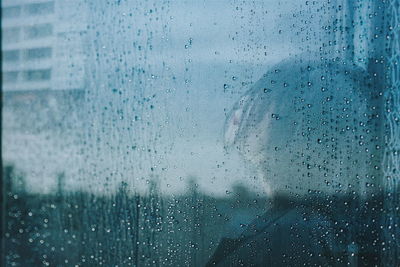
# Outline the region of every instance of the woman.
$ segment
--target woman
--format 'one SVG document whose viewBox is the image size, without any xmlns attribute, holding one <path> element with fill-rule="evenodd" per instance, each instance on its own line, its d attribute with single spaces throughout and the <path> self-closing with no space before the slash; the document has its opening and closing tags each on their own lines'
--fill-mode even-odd
<svg viewBox="0 0 400 267">
<path fill-rule="evenodd" d="M 365 264 L 370 265 L 379 262 L 378 249 L 374 247 L 379 238 L 374 219 L 375 214 L 364 211 L 378 208 L 379 202 L 377 195 L 379 185 L 376 181 L 374 131 L 375 123 L 368 97 L 369 91 L 368 79 L 364 71 L 349 63 L 336 59 L 329 59 L 316 54 L 305 54 L 284 61 L 270 69 L 237 103 L 227 121 L 225 135 L 228 146 L 235 147 L 258 171 L 265 182 L 265 191 L 271 198 L 271 207 L 268 212 L 251 223 L 244 232 L 235 238 L 223 238 L 207 266 L 356 266 Z"/>
</svg>

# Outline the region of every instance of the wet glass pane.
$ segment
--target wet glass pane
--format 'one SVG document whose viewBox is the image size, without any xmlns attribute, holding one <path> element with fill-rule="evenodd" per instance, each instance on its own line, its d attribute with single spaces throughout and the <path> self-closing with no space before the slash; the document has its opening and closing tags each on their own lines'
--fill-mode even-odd
<svg viewBox="0 0 400 267">
<path fill-rule="evenodd" d="M 399 120 L 399 4 L 397 0 L 376 1 L 344 0 L 316 1 L 294 0 L 238 1 L 186 1 L 26 0 L 20 1 L 2 0 L 2 125 L 1 266 L 396 266 L 400 265 Z"/>
</svg>

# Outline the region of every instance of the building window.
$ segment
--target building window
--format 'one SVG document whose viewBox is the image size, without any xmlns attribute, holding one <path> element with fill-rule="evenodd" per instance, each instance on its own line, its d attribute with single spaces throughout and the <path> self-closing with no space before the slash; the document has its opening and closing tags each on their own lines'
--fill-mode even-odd
<svg viewBox="0 0 400 267">
<path fill-rule="evenodd" d="M 25 13 L 28 15 L 46 15 L 54 13 L 54 2 L 45 2 L 41 3 L 35 3 L 26 5 L 24 9 L 25 9 Z"/>
<path fill-rule="evenodd" d="M 17 81 L 18 77 L 18 71 L 9 71 L 7 72 L 3 72 L 2 75 L 2 79 L 4 83 L 15 83 Z"/>
<path fill-rule="evenodd" d="M 52 24 L 46 23 L 48 24 L 42 24 L 29 27 L 25 28 L 25 38 L 28 39 L 35 39 L 47 37 L 52 35 L 53 31 L 53 29 Z"/>
<path fill-rule="evenodd" d="M 20 58 L 20 51 L 18 50 L 6 50 L 8 51 L 3 51 L 2 55 L 3 61 L 11 62 L 15 62 L 19 60 Z"/>
<path fill-rule="evenodd" d="M 3 18 L 7 19 L 8 18 L 16 18 L 20 16 L 21 12 L 21 7 L 19 6 L 9 6 L 11 7 L 6 7 L 2 8 L 2 14 L 1 14 Z"/>
<path fill-rule="evenodd" d="M 50 80 L 51 78 L 51 69 L 44 69 L 40 70 L 32 70 L 24 71 L 23 75 L 24 79 L 24 81 L 43 81 Z"/>
<path fill-rule="evenodd" d="M 4 43 L 14 43 L 19 41 L 20 39 L 20 28 L 18 27 L 10 27 L 12 28 L 7 28 L 3 29 L 2 34 L 2 39 Z"/>
<path fill-rule="evenodd" d="M 24 59 L 29 60 L 35 60 L 49 58 L 52 56 L 52 48 L 50 47 L 45 47 L 43 48 L 37 48 L 29 49 L 25 50 Z"/>
</svg>

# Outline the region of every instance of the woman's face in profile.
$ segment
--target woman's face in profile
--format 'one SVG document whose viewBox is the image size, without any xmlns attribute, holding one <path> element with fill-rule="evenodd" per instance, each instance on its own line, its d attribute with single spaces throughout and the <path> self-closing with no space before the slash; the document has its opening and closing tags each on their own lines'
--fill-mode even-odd
<svg viewBox="0 0 400 267">
<path fill-rule="evenodd" d="M 298 128 L 298 123 L 292 115 L 282 112 L 278 115 L 273 112 L 267 112 L 261 123 L 251 131 L 246 137 L 240 149 L 245 160 L 250 162 L 255 167 L 265 183 L 265 187 L 269 193 L 280 194 L 284 194 L 302 191 L 307 191 L 311 188 L 320 187 L 317 176 L 323 176 L 320 166 L 322 165 L 321 159 L 323 150 L 314 148 L 303 134 Z"/>
<path fill-rule="evenodd" d="M 315 68 L 311 71 L 295 65 L 286 64 L 278 71 L 268 72 L 239 102 L 228 121 L 225 137 L 239 150 L 245 160 L 251 163 L 265 182 L 267 190 L 276 194 L 307 194 L 310 190 L 323 192 L 329 194 L 337 194 L 357 189 L 362 191 L 362 184 L 366 184 L 365 176 L 367 172 L 369 154 L 366 140 L 368 135 L 366 126 L 368 121 L 367 108 L 364 100 L 359 93 L 362 89 L 356 77 L 350 75 L 339 66 L 331 67 L 332 73 L 328 73 L 323 69 Z M 364 138 L 364 142 L 360 142 L 359 138 Z M 324 83 L 320 80 L 324 76 Z M 292 77 L 289 82 L 288 77 Z"/>
</svg>

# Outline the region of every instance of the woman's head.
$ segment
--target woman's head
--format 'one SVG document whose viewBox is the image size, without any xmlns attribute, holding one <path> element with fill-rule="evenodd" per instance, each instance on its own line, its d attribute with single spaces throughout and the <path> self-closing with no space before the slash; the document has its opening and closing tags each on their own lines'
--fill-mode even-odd
<svg viewBox="0 0 400 267">
<path fill-rule="evenodd" d="M 238 102 L 227 121 L 225 135 L 226 141 L 237 148 L 243 156 L 257 168 L 264 177 L 268 187 L 275 193 L 303 195 L 311 191 L 318 191 L 328 194 L 355 193 L 364 195 L 367 185 L 375 183 L 371 174 L 372 140 L 371 120 L 367 98 L 364 91 L 368 85 L 366 76 L 361 69 L 343 62 L 328 61 L 316 56 L 300 57 L 284 61 L 270 69 Z"/>
</svg>

